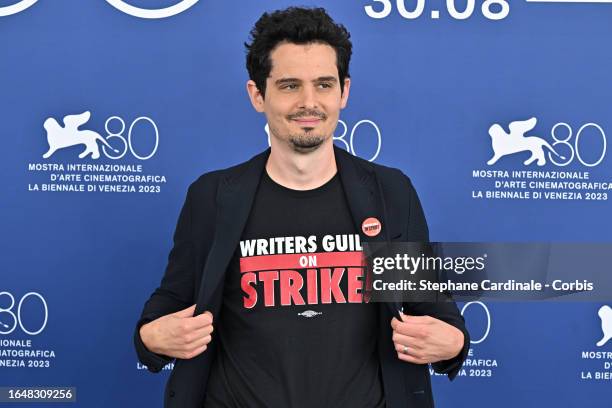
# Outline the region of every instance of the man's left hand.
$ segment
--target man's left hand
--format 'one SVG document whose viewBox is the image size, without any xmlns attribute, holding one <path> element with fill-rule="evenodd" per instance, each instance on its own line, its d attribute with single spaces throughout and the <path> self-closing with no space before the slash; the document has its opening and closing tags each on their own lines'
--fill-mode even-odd
<svg viewBox="0 0 612 408">
<path fill-rule="evenodd" d="M 393 333 L 392 339 L 399 359 L 405 361 L 417 364 L 427 364 L 450 359 L 458 355 L 464 344 L 464 334 L 457 328 L 441 320 L 428 316 L 413 316 L 401 314 L 402 321 L 398 320 L 394 317 L 391 322 Z"/>
</svg>

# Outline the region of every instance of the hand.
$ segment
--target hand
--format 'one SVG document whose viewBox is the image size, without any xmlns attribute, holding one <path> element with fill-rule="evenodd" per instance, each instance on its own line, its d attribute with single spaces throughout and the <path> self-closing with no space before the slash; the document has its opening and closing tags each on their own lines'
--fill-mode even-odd
<svg viewBox="0 0 612 408">
<path fill-rule="evenodd" d="M 144 325 L 140 329 L 140 336 L 147 349 L 155 353 L 181 359 L 190 359 L 197 356 L 205 351 L 212 338 L 211 335 L 213 331 L 213 315 L 208 311 L 197 316 L 193 316 L 196 304 L 193 306 L 159 318 Z"/>
<path fill-rule="evenodd" d="M 391 322 L 391 326 L 393 329 L 392 339 L 399 359 L 405 361 L 417 364 L 427 364 L 450 359 L 458 355 L 464 344 L 464 335 L 459 329 L 441 320 L 428 316 L 412 316 L 401 314 L 402 323 L 394 317 Z"/>
</svg>

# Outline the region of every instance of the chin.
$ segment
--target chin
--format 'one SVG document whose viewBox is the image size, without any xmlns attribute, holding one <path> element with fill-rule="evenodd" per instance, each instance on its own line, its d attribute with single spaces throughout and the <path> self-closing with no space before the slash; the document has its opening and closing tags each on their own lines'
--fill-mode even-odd
<svg viewBox="0 0 612 408">
<path fill-rule="evenodd" d="M 309 140 L 305 140 L 302 138 L 291 138 L 290 143 L 294 151 L 301 153 L 308 153 L 317 150 L 325 142 L 325 138 L 309 138 Z"/>
<path fill-rule="evenodd" d="M 317 150 L 321 145 L 322 144 L 319 144 L 311 146 L 307 146 L 292 144 L 293 149 L 295 152 L 303 154 L 307 154 Z"/>
</svg>

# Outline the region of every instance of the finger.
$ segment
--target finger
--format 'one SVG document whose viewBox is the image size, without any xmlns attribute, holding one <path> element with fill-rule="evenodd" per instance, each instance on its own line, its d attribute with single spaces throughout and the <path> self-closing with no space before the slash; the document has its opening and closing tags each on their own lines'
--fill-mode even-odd
<svg viewBox="0 0 612 408">
<path fill-rule="evenodd" d="M 195 316 L 193 316 L 193 317 L 203 324 L 212 324 L 213 322 L 213 316 L 211 312 L 207 311 Z"/>
<path fill-rule="evenodd" d="M 208 311 L 197 316 L 186 318 L 184 317 L 187 331 L 192 331 L 201 329 L 208 326 L 212 326 L 212 315 Z"/>
<path fill-rule="evenodd" d="M 411 349 L 416 349 L 420 350 L 424 348 L 425 344 L 422 340 L 414 337 L 407 336 L 394 332 L 391 340 L 395 343 L 407 346 Z"/>
<path fill-rule="evenodd" d="M 174 313 L 175 316 L 180 317 L 192 317 L 194 313 L 196 305 L 195 304 L 187 308 L 181 310 Z"/>
<path fill-rule="evenodd" d="M 212 335 L 213 329 L 213 325 L 208 325 L 193 332 L 188 334 L 188 339 L 190 342 L 203 337 L 207 336 Z"/>
<path fill-rule="evenodd" d="M 191 359 L 203 353 L 207 348 L 207 346 L 205 345 L 188 352 L 182 353 L 183 357 L 181 358 L 186 359 Z"/>
<path fill-rule="evenodd" d="M 409 354 L 405 354 L 398 351 L 397 356 L 400 360 L 408 362 L 415 364 L 428 364 L 429 362 L 424 359 L 418 358 L 415 357 Z"/>
<path fill-rule="evenodd" d="M 430 330 L 431 329 L 421 324 L 416 324 L 405 322 L 407 323 L 398 322 L 394 328 L 394 332 L 404 335 L 421 339 L 427 337 Z"/>
<path fill-rule="evenodd" d="M 422 316 L 406 315 L 402 313 L 401 315 L 403 323 L 420 324 L 431 324 L 433 319 L 429 316 Z"/>
<path fill-rule="evenodd" d="M 188 352 L 201 347 L 210 343 L 212 339 L 212 335 L 208 335 L 206 336 L 200 337 L 192 340 L 191 342 L 184 344 L 180 347 L 182 351 L 186 351 Z"/>
<path fill-rule="evenodd" d="M 205 312 L 201 314 L 204 315 L 209 318 L 210 322 L 211 323 L 212 323 L 214 319 L 213 318 L 213 314 L 209 311 L 205 311 Z"/>
<path fill-rule="evenodd" d="M 395 331 L 395 328 L 399 325 L 407 323 L 403 320 L 401 321 L 396 318 L 397 317 L 393 317 L 391 321 L 391 326 Z M 401 316 L 402 318 L 403 319 L 405 315 L 402 314 Z"/>
<path fill-rule="evenodd" d="M 399 354 L 410 356 L 415 359 L 420 360 L 424 355 L 423 353 L 411 347 L 405 345 L 401 343 L 394 343 L 394 347 L 396 352 Z"/>
</svg>

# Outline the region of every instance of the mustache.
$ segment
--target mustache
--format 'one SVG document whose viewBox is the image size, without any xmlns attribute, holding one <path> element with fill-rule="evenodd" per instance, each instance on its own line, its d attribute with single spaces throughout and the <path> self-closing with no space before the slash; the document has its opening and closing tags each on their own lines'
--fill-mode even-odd
<svg viewBox="0 0 612 408">
<path fill-rule="evenodd" d="M 292 114 L 288 115 L 287 118 L 290 120 L 292 120 L 304 117 L 315 117 L 320 119 L 323 120 L 327 119 L 327 115 L 325 113 L 317 111 L 318 110 L 305 110 Z"/>
</svg>

